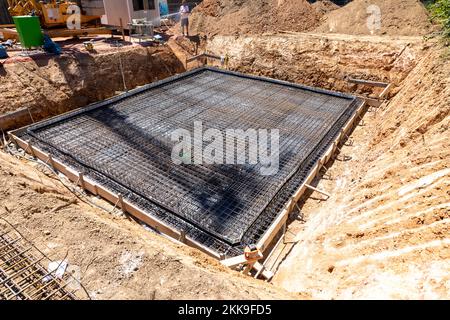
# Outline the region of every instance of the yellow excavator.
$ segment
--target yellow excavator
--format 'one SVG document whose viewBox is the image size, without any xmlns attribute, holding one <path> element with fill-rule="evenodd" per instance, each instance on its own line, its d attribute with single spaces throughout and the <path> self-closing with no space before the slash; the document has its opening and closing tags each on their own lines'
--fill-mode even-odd
<svg viewBox="0 0 450 320">
<path fill-rule="evenodd" d="M 75 13 L 80 13 L 80 23 L 83 24 L 100 19 L 100 16 L 89 16 L 83 15 L 78 11 L 76 2 L 67 1 L 59 0 L 61 1 L 51 0 L 44 1 L 28 0 L 8 0 L 8 10 L 11 16 L 15 16 L 28 15 L 32 14 L 40 17 L 41 24 L 44 28 L 61 27 L 65 27 L 67 24 L 67 20 Z"/>
<path fill-rule="evenodd" d="M 39 17 L 41 25 L 48 36 L 52 37 L 69 37 L 93 35 L 106 34 L 110 35 L 113 32 L 109 29 L 104 27 L 98 27 L 101 16 L 91 16 L 83 15 L 76 1 L 54 0 L 7 0 L 8 4 L 8 10 L 11 16 L 16 16 L 33 15 Z M 13 29 L 14 25 L 0 25 L 0 39 L 18 39 L 18 35 L 17 30 Z M 80 23 L 79 27 L 71 28 L 68 25 L 68 20 L 70 24 L 77 22 Z M 74 19 L 74 14 L 80 15 Z"/>
</svg>

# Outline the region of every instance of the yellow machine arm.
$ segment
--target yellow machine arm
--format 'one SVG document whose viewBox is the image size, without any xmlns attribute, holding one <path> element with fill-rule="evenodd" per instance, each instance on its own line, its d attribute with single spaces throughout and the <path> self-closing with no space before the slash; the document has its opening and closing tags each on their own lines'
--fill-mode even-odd
<svg viewBox="0 0 450 320">
<path fill-rule="evenodd" d="M 28 15 L 34 12 L 36 16 L 40 17 L 41 22 L 44 27 L 54 27 L 56 26 L 65 27 L 68 19 L 72 13 L 68 11 L 69 7 L 76 4 L 75 2 L 59 0 L 61 1 L 52 0 L 45 4 L 43 1 L 29 0 L 8 0 L 9 10 L 11 16 Z M 90 16 L 80 15 L 80 23 L 85 23 L 101 18 L 98 16 Z"/>
</svg>

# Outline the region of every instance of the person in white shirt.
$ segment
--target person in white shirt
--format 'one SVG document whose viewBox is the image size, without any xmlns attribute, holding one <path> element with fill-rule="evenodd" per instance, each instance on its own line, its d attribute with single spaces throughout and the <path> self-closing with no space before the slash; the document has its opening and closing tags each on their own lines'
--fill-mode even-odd
<svg viewBox="0 0 450 320">
<path fill-rule="evenodd" d="M 183 0 L 180 8 L 181 22 L 181 26 L 182 34 L 188 36 L 189 36 L 189 18 L 190 12 L 189 7 L 186 2 L 186 0 Z M 186 34 L 184 31 L 186 28 Z"/>
</svg>

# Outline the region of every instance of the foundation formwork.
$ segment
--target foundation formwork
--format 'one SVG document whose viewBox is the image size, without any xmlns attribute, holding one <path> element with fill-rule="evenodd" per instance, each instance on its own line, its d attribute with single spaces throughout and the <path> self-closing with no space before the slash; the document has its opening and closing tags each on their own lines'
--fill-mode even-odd
<svg viewBox="0 0 450 320">
<path fill-rule="evenodd" d="M 233 257 L 241 254 L 245 245 L 256 244 L 263 250 L 285 219 L 293 198 L 297 198 L 304 185 L 334 151 L 337 143 L 349 129 L 363 105 L 362 100 L 352 96 L 284 82 L 205 67 L 170 78 L 129 92 L 125 94 L 55 118 L 15 131 L 11 135 L 20 146 L 52 166 L 89 191 L 105 198 L 162 232 L 200 249 L 218 258 Z M 228 129 L 267 129 L 269 134 L 275 129 L 279 130 L 279 165 L 275 175 L 261 175 L 262 164 L 189 164 L 176 165 L 171 158 L 175 142 L 170 138 L 173 131 L 182 129 L 192 133 L 192 144 L 199 143 L 194 134 L 194 122 L 202 122 L 203 130 L 216 129 L 225 137 Z M 261 160 L 258 150 L 246 143 L 232 148 L 243 147 L 247 156 Z M 211 159 L 195 146 L 189 156 L 209 163 Z"/>
</svg>

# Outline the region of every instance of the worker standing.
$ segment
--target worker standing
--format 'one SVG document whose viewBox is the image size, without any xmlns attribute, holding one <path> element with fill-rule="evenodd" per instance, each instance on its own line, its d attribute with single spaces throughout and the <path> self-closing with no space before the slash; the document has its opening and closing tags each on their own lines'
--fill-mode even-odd
<svg viewBox="0 0 450 320">
<path fill-rule="evenodd" d="M 186 0 L 183 0 L 180 8 L 181 22 L 181 26 L 182 34 L 186 36 L 189 36 L 189 20 L 190 10 L 188 5 L 186 2 Z M 184 31 L 184 30 L 186 29 L 186 35 Z"/>
</svg>

